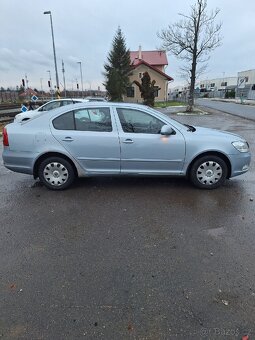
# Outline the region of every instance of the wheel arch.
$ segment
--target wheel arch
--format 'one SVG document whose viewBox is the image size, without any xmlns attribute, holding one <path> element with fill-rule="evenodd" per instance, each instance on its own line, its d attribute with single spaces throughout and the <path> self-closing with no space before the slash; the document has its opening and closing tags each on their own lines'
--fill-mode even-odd
<svg viewBox="0 0 255 340">
<path fill-rule="evenodd" d="M 212 156 L 210 155 L 216 156 L 222 159 L 226 163 L 228 171 L 227 174 L 227 178 L 229 179 L 231 175 L 232 169 L 230 161 L 228 157 L 224 154 L 220 152 L 214 151 L 209 151 L 202 153 L 196 156 L 189 165 L 186 172 L 187 176 L 190 176 L 190 172 L 193 165 L 198 159 L 203 157 L 206 156 Z"/>
<path fill-rule="evenodd" d="M 35 179 L 38 178 L 38 172 L 40 163 L 46 159 L 50 157 L 59 157 L 64 159 L 69 162 L 72 166 L 76 177 L 78 176 L 78 172 L 76 167 L 73 161 L 67 156 L 61 153 L 57 152 L 48 152 L 46 153 L 41 155 L 36 161 L 33 168 L 33 175 Z"/>
</svg>

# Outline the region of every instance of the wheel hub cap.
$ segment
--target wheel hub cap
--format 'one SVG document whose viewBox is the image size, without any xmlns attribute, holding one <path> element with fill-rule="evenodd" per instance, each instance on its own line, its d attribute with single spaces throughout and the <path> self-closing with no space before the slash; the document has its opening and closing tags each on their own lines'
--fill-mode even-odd
<svg viewBox="0 0 255 340">
<path fill-rule="evenodd" d="M 212 161 L 208 161 L 206 162 L 205 162 L 198 167 L 196 175 L 198 180 L 203 184 L 210 185 L 212 185 L 216 183 L 221 179 L 222 175 L 222 169 L 220 165 L 216 162 Z"/>
<path fill-rule="evenodd" d="M 53 174 L 54 177 L 56 178 L 60 177 L 59 171 L 54 171 Z"/>
<path fill-rule="evenodd" d="M 213 175 L 213 171 L 211 170 L 207 170 L 206 173 L 207 178 L 208 177 L 212 177 Z"/>
<path fill-rule="evenodd" d="M 48 164 L 47 164 L 44 169 L 43 173 L 45 180 L 53 186 L 58 186 L 62 185 L 67 181 L 69 176 L 68 171 L 64 165 L 58 162 L 53 162 Z"/>
</svg>

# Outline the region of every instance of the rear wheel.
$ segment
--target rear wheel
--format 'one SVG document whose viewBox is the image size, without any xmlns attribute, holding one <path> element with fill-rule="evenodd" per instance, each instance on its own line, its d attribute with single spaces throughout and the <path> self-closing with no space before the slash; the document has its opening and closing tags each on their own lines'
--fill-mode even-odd
<svg viewBox="0 0 255 340">
<path fill-rule="evenodd" d="M 194 162 L 191 168 L 190 173 L 190 180 L 196 187 L 204 189 L 214 189 L 220 186 L 225 182 L 227 175 L 228 170 L 225 161 L 221 158 L 217 156 L 212 155 L 208 155 L 200 158 Z"/>
<path fill-rule="evenodd" d="M 62 190 L 67 188 L 71 185 L 75 178 L 74 170 L 71 164 L 66 160 L 60 157 L 50 157 L 41 162 L 40 166 L 39 164 L 38 174 L 40 181 L 48 188 L 52 190 Z"/>
</svg>

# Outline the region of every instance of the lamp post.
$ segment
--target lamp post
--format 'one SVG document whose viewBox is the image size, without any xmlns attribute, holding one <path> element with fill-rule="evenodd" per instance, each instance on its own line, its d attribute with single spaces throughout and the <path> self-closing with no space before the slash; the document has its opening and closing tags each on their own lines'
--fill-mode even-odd
<svg viewBox="0 0 255 340">
<path fill-rule="evenodd" d="M 54 39 L 53 27 L 51 11 L 45 11 L 44 14 L 49 14 L 50 16 L 51 29 L 52 37 L 53 50 L 54 58 L 55 67 L 56 79 L 56 84 L 58 90 L 59 88 L 59 83 L 58 72 L 57 68 L 56 55 Z"/>
<path fill-rule="evenodd" d="M 40 78 L 41 90 L 41 96 L 43 99 L 43 87 L 42 82 L 43 78 Z"/>
<path fill-rule="evenodd" d="M 65 73 L 64 62 L 62 59 L 62 71 L 63 75 L 64 89 L 64 95 L 66 99 L 66 88 Z"/>
<path fill-rule="evenodd" d="M 83 80 L 82 71 L 81 62 L 79 62 L 81 61 L 77 62 L 80 66 L 80 72 L 81 80 L 82 94 L 82 98 L 83 96 Z"/>
<path fill-rule="evenodd" d="M 50 88 L 51 99 L 53 99 L 52 83 L 51 78 L 51 74 L 50 70 L 46 71 L 49 73 L 49 79 L 48 84 Z"/>
</svg>

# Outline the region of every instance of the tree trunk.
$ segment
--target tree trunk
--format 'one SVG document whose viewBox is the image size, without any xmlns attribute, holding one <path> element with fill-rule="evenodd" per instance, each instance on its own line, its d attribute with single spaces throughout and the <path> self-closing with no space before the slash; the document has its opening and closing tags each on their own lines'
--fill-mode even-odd
<svg viewBox="0 0 255 340">
<path fill-rule="evenodd" d="M 197 57 L 193 56 L 193 60 L 192 64 L 191 75 L 190 79 L 191 79 L 189 95 L 188 101 L 188 105 L 186 109 L 187 112 L 191 112 L 193 111 L 194 103 L 194 91 L 195 87 L 196 73 L 196 58 Z"/>
</svg>

